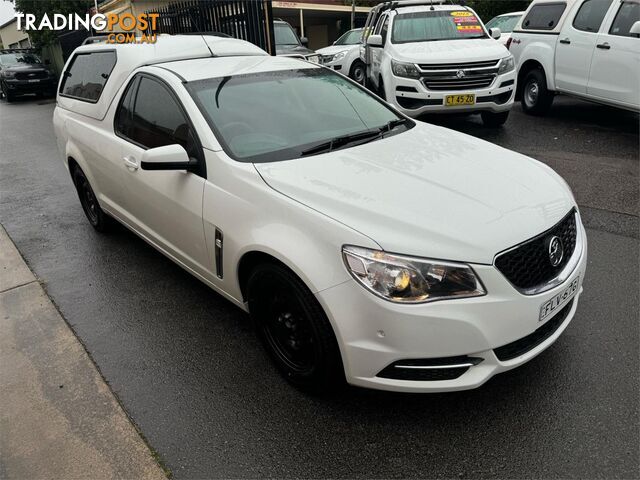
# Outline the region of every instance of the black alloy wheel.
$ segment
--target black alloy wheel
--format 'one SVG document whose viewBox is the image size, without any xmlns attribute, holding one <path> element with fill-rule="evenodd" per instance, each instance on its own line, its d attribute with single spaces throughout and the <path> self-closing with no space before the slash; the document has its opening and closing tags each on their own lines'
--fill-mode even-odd
<svg viewBox="0 0 640 480">
<path fill-rule="evenodd" d="M 75 167 L 72 178 L 78 194 L 81 205 L 89 222 L 97 231 L 102 232 L 107 231 L 110 225 L 110 219 L 101 208 L 93 190 L 83 171 L 79 167 Z"/>
<path fill-rule="evenodd" d="M 274 361 L 277 367 L 289 382 L 304 390 L 320 393 L 332 390 L 344 383 L 344 374 L 338 346 L 331 326 L 321 307 L 313 295 L 297 276 L 286 268 L 277 264 L 266 263 L 256 267 L 249 278 L 247 291 L 249 302 L 249 308 L 258 336 Z"/>
<path fill-rule="evenodd" d="M 9 103 L 13 102 L 15 98 L 14 94 L 8 90 L 8 88 L 4 82 L 3 82 L 1 86 L 3 96 L 6 100 Z"/>
</svg>

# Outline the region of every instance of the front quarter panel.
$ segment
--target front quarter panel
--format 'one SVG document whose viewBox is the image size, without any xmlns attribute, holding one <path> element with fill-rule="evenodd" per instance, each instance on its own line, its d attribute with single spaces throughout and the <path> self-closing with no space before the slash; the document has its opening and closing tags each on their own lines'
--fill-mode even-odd
<svg viewBox="0 0 640 480">
<path fill-rule="evenodd" d="M 540 64 L 544 70 L 547 82 L 548 89 L 555 90 L 555 69 L 554 65 L 555 59 L 555 51 L 557 39 L 557 35 L 551 35 L 536 33 L 526 33 L 528 34 L 513 33 L 511 50 L 517 62 L 517 69 L 519 73 L 525 63 L 529 61 L 534 61 Z M 519 42 L 514 45 L 515 41 Z"/>
<path fill-rule="evenodd" d="M 215 265 L 214 245 L 216 227 L 222 231 L 224 240 L 223 267 L 223 279 L 213 278 L 213 283 L 240 304 L 244 301 L 238 277 L 238 266 L 243 256 L 250 252 L 261 252 L 274 257 L 295 272 L 313 293 L 318 292 L 346 281 L 351 278 L 343 263 L 341 249 L 344 244 L 354 244 L 371 248 L 381 248 L 374 241 L 337 221 L 278 192 L 267 185 L 252 164 L 239 162 L 229 158 L 224 152 L 214 152 L 206 150 L 208 175 L 204 193 L 203 220 L 211 264 Z M 311 158 L 294 161 L 313 161 Z"/>
</svg>

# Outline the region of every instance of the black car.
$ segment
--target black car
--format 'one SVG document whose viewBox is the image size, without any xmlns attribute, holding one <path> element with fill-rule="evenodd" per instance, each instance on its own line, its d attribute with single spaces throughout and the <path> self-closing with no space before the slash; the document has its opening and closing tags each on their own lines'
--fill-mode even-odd
<svg viewBox="0 0 640 480">
<path fill-rule="evenodd" d="M 312 50 L 306 47 L 307 40 L 304 36 L 301 40 L 294 30 L 288 23 L 281 20 L 274 20 L 274 32 L 276 47 L 276 54 L 283 56 L 299 56 L 312 61 L 318 62 L 319 56 Z"/>
<path fill-rule="evenodd" d="M 57 79 L 55 73 L 44 64 L 37 55 L 29 50 L 21 49 L 4 49 L 0 51 L 0 91 L 3 97 L 10 103 L 16 96 L 27 94 L 35 94 L 39 96 L 54 96 L 56 91 L 57 83 Z"/>
</svg>

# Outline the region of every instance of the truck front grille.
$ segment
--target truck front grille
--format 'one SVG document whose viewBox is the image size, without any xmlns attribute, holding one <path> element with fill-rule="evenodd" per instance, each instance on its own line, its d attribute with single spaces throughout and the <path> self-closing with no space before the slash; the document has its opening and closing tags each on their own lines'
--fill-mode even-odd
<svg viewBox="0 0 640 480">
<path fill-rule="evenodd" d="M 447 90 L 454 91 L 486 88 L 492 85 L 497 76 L 499 59 L 490 61 L 472 62 L 453 64 L 419 64 L 422 82 L 427 89 L 436 91 L 443 90 Z"/>
</svg>

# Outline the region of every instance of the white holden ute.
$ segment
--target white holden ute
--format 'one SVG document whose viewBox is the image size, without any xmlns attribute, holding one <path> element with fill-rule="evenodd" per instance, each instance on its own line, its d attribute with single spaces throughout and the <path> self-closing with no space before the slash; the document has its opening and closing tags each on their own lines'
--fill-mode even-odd
<svg viewBox="0 0 640 480">
<path fill-rule="evenodd" d="M 436 1 L 410 1 L 384 2 L 370 12 L 365 29 L 364 61 L 367 66 L 367 83 L 383 98 L 403 113 L 414 118 L 427 113 L 480 113 L 484 124 L 491 127 L 498 127 L 506 122 L 514 101 L 516 76 L 514 58 L 500 42 L 494 41 L 502 35 L 499 29 L 487 30 L 475 12 L 468 7 Z"/>
<path fill-rule="evenodd" d="M 155 45 L 111 45 L 100 43 L 79 47 L 66 63 L 59 87 L 53 122 L 60 152 L 90 225 L 102 233 L 118 221 L 253 318 L 258 336 L 286 379 L 300 388 L 321 392 L 344 383 L 379 389 L 416 392 L 461 390 L 478 387 L 494 375 L 529 361 L 556 341 L 576 313 L 587 262 L 587 242 L 576 203 L 565 181 L 542 163 L 478 139 L 440 127 L 413 121 L 350 79 L 327 68 L 300 59 L 271 56 L 241 40 L 206 36 L 160 36 Z"/>
<path fill-rule="evenodd" d="M 535 115 L 543 115 L 550 109 L 555 95 L 559 93 L 598 103 L 633 111 L 640 112 L 640 0 L 534 0 L 515 28 L 507 44 L 516 59 L 518 67 L 518 92 L 524 112 Z"/>
</svg>

